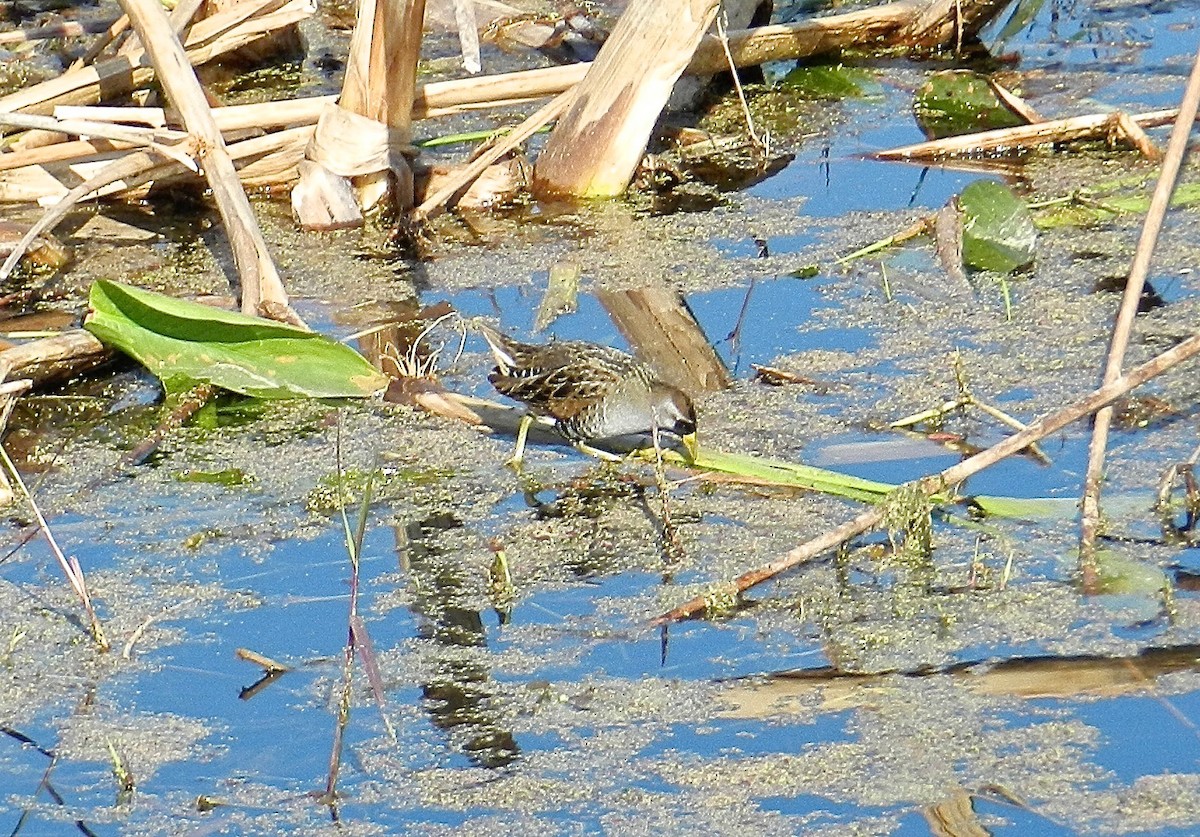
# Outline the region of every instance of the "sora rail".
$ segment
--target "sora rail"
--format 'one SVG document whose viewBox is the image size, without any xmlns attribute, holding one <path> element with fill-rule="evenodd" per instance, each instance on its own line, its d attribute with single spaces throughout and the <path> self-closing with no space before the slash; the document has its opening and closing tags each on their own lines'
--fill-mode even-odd
<svg viewBox="0 0 1200 837">
<path fill-rule="evenodd" d="M 584 452 L 612 459 L 616 457 L 592 447 L 590 443 L 619 437 L 659 435 L 661 448 L 681 448 L 694 460 L 696 451 L 696 413 L 691 399 L 683 391 L 658 379 L 648 365 L 617 349 L 582 341 L 555 341 L 542 345 L 525 344 L 481 323 L 477 324 L 497 362 L 488 378 L 499 392 L 526 405 L 533 416 L 552 423 L 565 438 Z M 522 461 L 526 436 L 532 417 L 525 416 L 518 431 L 517 448 L 508 464 L 518 468 Z"/>
</svg>

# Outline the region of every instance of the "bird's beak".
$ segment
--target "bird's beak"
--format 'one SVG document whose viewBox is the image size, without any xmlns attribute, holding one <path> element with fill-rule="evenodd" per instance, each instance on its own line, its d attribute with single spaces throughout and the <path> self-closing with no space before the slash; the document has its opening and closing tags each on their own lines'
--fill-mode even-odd
<svg viewBox="0 0 1200 837">
<path fill-rule="evenodd" d="M 693 463 L 697 459 L 699 448 L 696 433 L 692 432 L 681 437 L 682 443 L 688 453 L 690 459 Z"/>
</svg>

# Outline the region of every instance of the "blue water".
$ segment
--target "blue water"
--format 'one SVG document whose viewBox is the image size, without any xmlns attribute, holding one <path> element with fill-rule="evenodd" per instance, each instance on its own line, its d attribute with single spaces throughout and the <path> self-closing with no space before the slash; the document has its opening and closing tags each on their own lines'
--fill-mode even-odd
<svg viewBox="0 0 1200 837">
<path fill-rule="evenodd" d="M 646 812 L 672 817 L 670 805 L 719 829 L 725 816 L 781 815 L 813 834 L 876 817 L 895 820 L 892 836 L 930 833 L 917 801 L 863 805 L 851 785 L 784 793 L 756 787 L 727 811 L 660 765 L 723 763 L 838 744 L 871 746 L 872 704 L 751 721 L 714 715 L 690 723 L 634 712 L 625 729 L 591 722 L 586 684 L 662 682 L 688 691 L 773 671 L 827 666 L 837 651 L 836 620 L 792 599 L 785 583 L 754 595 L 799 616 L 780 629 L 751 610 L 728 618 L 672 625 L 664 634 L 641 626 L 638 613 L 613 612 L 612 602 L 643 602 L 664 590 L 675 600 L 713 578 L 704 557 L 668 581 L 651 571 L 612 572 L 600 561 L 567 581 L 528 581 L 506 624 L 487 603 L 438 596 L 462 584 L 444 553 L 419 566 L 398 561 L 396 521 L 382 508 L 374 510 L 363 549 L 361 608 L 376 650 L 385 660 L 386 714 L 397 729 L 392 745 L 365 683 L 359 681 L 344 750 L 342 817 L 385 833 L 428 833 L 434 824 L 466 830 L 492 815 L 513 833 L 671 832 Z M 207 547 L 194 567 L 174 535 L 140 530 L 136 511 L 112 509 L 113 534 L 76 550 L 88 571 L 185 565 L 191 577 L 251 593 L 257 606 L 161 620 L 187 634 L 141 656 L 141 667 L 97 682 L 92 699 L 110 714 L 167 713 L 199 720 L 211 728 L 194 753 L 141 776 L 134 805 L 118 811 L 108 763 L 65 758 L 55 766 L 51 784 L 96 834 L 151 833 L 158 816 L 179 817 L 178 833 L 332 833 L 328 812 L 304 796 L 325 786 L 346 632 L 349 568 L 337 516 L 316 519 L 321 534 L 276 543 L 264 558 L 237 545 Z M 1107 72 L 1087 96 L 1099 102 L 1154 108 L 1174 105 L 1176 94 L 1147 89 L 1145 78 L 1183 78 L 1197 35 L 1200 4 L 1187 1 L 1096 10 L 1051 1 L 1005 44 L 1027 70 Z M 830 140 L 803 143 L 788 168 L 748 190 L 759 201 L 803 197 L 813 227 L 849 212 L 936 209 L 978 176 L 943 168 L 877 163 L 864 157 L 874 150 L 920 140 L 904 90 L 885 88 L 882 97 L 842 104 L 845 127 Z M 1019 740 L 1036 715 L 1086 725 L 1096 735 L 1073 743 L 1079 763 L 1096 768 L 1091 790 L 1122 790 L 1147 776 L 1200 773 L 1200 691 L 1034 702 L 1002 701 L 982 711 L 979 724 L 1001 724 Z M 833 310 L 838 275 L 821 273 L 808 279 L 782 275 L 692 295 L 686 301 L 731 372 L 745 381 L 752 365 L 811 348 L 853 352 L 876 345 L 869 327 L 824 325 L 819 314 Z M 1021 457 L 970 479 L 969 493 L 1074 496 L 1087 454 L 1082 426 L 1045 441 L 1052 467 Z M 13 826 L 35 792 L 39 805 L 20 835 L 77 833 L 38 786 L 49 759 L 8 736 L 0 739 L 0 828 Z M 452 302 L 467 316 L 489 316 L 517 335 L 530 335 L 542 273 L 523 288 L 481 288 L 456 294 Z M 973 803 L 993 835 L 1060 835 L 1077 831 L 1042 815 L 984 794 Z M 624 341 L 595 298 L 584 294 L 577 313 L 558 318 L 549 334 L 621 346 Z M 947 466 L 957 455 L 932 451 L 917 458 L 854 462 L 835 466 L 859 476 L 899 483 Z M 1071 630 L 1102 629 L 1150 645 L 1172 628 L 1166 614 L 1130 626 L 1098 609 Z M 1005 644 L 962 639 L 956 659 L 966 661 L 1052 653 L 1042 640 L 1015 636 Z M 43 544 L 35 541 L 20 558 L 0 566 L 5 580 L 34 586 L 57 576 Z M 247 700 L 239 695 L 259 677 L 258 668 L 233 656 L 239 647 L 262 650 L 296 667 Z M 492 801 L 461 805 L 416 790 L 438 770 L 451 772 L 463 798 L 492 783 L 501 789 Z M 1043 556 L 1038 564 L 1019 566 L 1012 584 L 1071 584 L 1063 556 Z M 516 488 L 497 505 L 478 539 L 530 521 Z M 20 731 L 52 749 L 60 726 L 76 707 L 49 708 Z M 810 230 L 770 239 L 772 255 L 800 253 L 816 241 Z M 756 243 L 730 236 L 709 243 L 728 259 L 754 258 Z M 613 745 L 604 736 L 645 732 L 613 766 L 596 754 Z M 891 438 L 864 430 L 806 448 L 805 456 L 819 461 L 823 447 Z M 538 790 L 548 777 L 590 790 L 583 798 L 560 804 L 557 789 Z M 1188 294 L 1178 277 L 1162 276 L 1157 289 L 1171 303 Z M 146 500 L 170 509 L 204 500 L 193 493 Z M 875 592 L 865 583 L 842 590 L 848 608 Z M 1006 537 L 1032 540 L 1039 534 L 1031 525 L 1006 523 Z M 201 794 L 231 803 L 208 814 L 194 811 Z M 1178 550 L 1177 565 L 1200 573 L 1194 548 Z M 328 323 L 323 304 L 300 302 L 306 317 Z M 272 513 L 251 496 L 246 512 L 260 521 Z M 859 556 L 848 575 L 861 581 L 870 562 Z M 78 529 L 99 523 L 84 516 L 60 517 Z M 569 718 L 538 726 L 539 711 Z M 533 802 L 506 795 L 513 780 Z M 888 778 L 865 773 L 853 780 L 863 786 Z M 408 607 L 387 604 L 395 593 L 407 594 Z M 956 614 L 934 613 L 953 632 Z M 1177 600 L 1192 608 L 1195 594 L 1179 591 Z M 1168 835 L 1197 833 L 1183 827 L 1153 832 Z M 936 752 L 940 744 L 935 730 L 924 745 Z M 652 803 L 638 803 L 637 794 L 662 795 Z M 435 531 L 421 543 L 437 553 Z"/>
</svg>

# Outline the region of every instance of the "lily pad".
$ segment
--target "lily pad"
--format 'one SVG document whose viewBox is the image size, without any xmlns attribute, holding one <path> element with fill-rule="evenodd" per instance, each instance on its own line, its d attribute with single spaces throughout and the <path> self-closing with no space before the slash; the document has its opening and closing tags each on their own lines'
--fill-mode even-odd
<svg viewBox="0 0 1200 837">
<path fill-rule="evenodd" d="M 917 92 L 914 101 L 914 115 L 923 132 L 931 139 L 1027 124 L 1026 120 L 1015 113 L 998 97 L 986 76 L 967 70 L 949 70 L 933 74 Z"/>
<path fill-rule="evenodd" d="M 968 185 L 958 197 L 958 204 L 962 212 L 963 235 L 962 242 L 962 258 L 965 265 L 975 269 L 1009 273 L 1032 263 L 1035 254 L 1037 232 L 1028 208 L 1010 189 L 995 181 L 981 180 Z"/>
<path fill-rule="evenodd" d="M 878 84 L 870 71 L 860 68 L 839 64 L 800 65 L 789 72 L 781 81 L 782 86 L 806 99 L 815 100 L 838 100 L 846 98 L 860 98 L 870 95 L 878 90 Z"/>
<path fill-rule="evenodd" d="M 389 380 L 354 350 L 323 335 L 288 325 L 190 302 L 103 279 L 93 285 L 89 296 L 90 310 L 83 326 L 102 342 L 128 354 L 155 374 L 171 392 L 206 383 L 245 395 L 263 398 L 358 398 L 371 396 L 385 389 Z"/>
</svg>

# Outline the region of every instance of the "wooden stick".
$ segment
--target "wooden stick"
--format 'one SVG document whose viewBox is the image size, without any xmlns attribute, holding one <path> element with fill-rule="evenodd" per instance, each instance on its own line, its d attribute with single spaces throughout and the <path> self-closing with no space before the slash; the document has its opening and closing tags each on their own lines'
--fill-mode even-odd
<svg viewBox="0 0 1200 837">
<path fill-rule="evenodd" d="M 978 154 L 1025 149 L 1052 143 L 1101 138 L 1105 137 L 1113 124 L 1113 114 L 1105 113 L 1049 120 L 1034 124 L 993 130 L 919 143 L 877 152 L 872 156 L 882 160 L 917 160 L 934 159 L 958 155 Z M 1179 109 L 1167 109 L 1131 115 L 1130 120 L 1141 128 L 1158 127 L 1172 123 L 1178 117 Z"/>
<path fill-rule="evenodd" d="M 81 21 L 63 21 L 38 27 L 0 32 L 0 45 L 58 38 L 72 38 L 106 31 L 117 19 L 110 18 L 105 20 Z"/>
<path fill-rule="evenodd" d="M 1200 107 L 1200 52 L 1198 52 L 1191 71 L 1129 272 L 1119 312 L 1114 325 L 1103 381 L 1108 384 L 1119 378 L 1136 314 L 1154 251 L 1177 179 L 1190 135 Z M 1097 412 L 1094 421 L 1081 504 L 1080 563 L 1086 588 L 1093 588 L 1095 580 L 1095 543 L 1100 525 L 1099 499 L 1108 435 L 1113 413 L 1112 407 L 1106 406 Z"/>
<path fill-rule="evenodd" d="M 199 143 L 197 158 L 209 184 L 228 235 L 241 282 L 243 313 L 259 315 L 265 303 L 289 310 L 286 292 L 269 254 L 263 237 L 195 73 L 161 6 L 154 0 L 121 0 L 121 4 L 146 48 L 164 90 L 181 113 L 186 127 Z M 292 311 L 289 319 L 299 323 L 299 318 Z"/>
<path fill-rule="evenodd" d="M 122 37 L 129 29 L 129 17 L 123 14 L 114 21 L 88 48 L 83 55 L 78 58 L 70 65 L 69 70 L 73 71 L 81 69 L 90 64 L 110 45 Z"/>
<path fill-rule="evenodd" d="M 1179 364 L 1200 354 L 1200 331 L 1180 343 L 1108 384 L 1103 385 L 1072 405 L 1032 423 L 1024 430 L 971 457 L 939 473 L 919 480 L 916 484 L 926 496 L 932 496 L 958 484 L 982 470 L 1109 404 L 1139 386 Z M 727 586 L 727 592 L 739 594 L 756 585 L 807 562 L 878 525 L 886 512 L 881 504 L 865 511 L 849 521 L 797 547 L 775 562 L 745 573 Z M 708 596 L 698 596 L 650 621 L 650 626 L 656 626 L 692 617 L 707 610 Z"/>
<path fill-rule="evenodd" d="M 162 142 L 178 142 L 185 138 L 188 134 L 170 129 L 144 128 L 73 119 L 69 120 L 29 114 L 11 113 L 0 113 L 0 126 L 57 132 L 66 135 L 96 137 L 141 145 L 150 145 Z"/>
<path fill-rule="evenodd" d="M 35 387 L 71 376 L 104 363 L 112 357 L 112 352 L 88 332 L 81 329 L 74 329 L 52 337 L 34 340 L 0 351 L 0 381 L 22 378 L 31 380 Z"/>
</svg>

